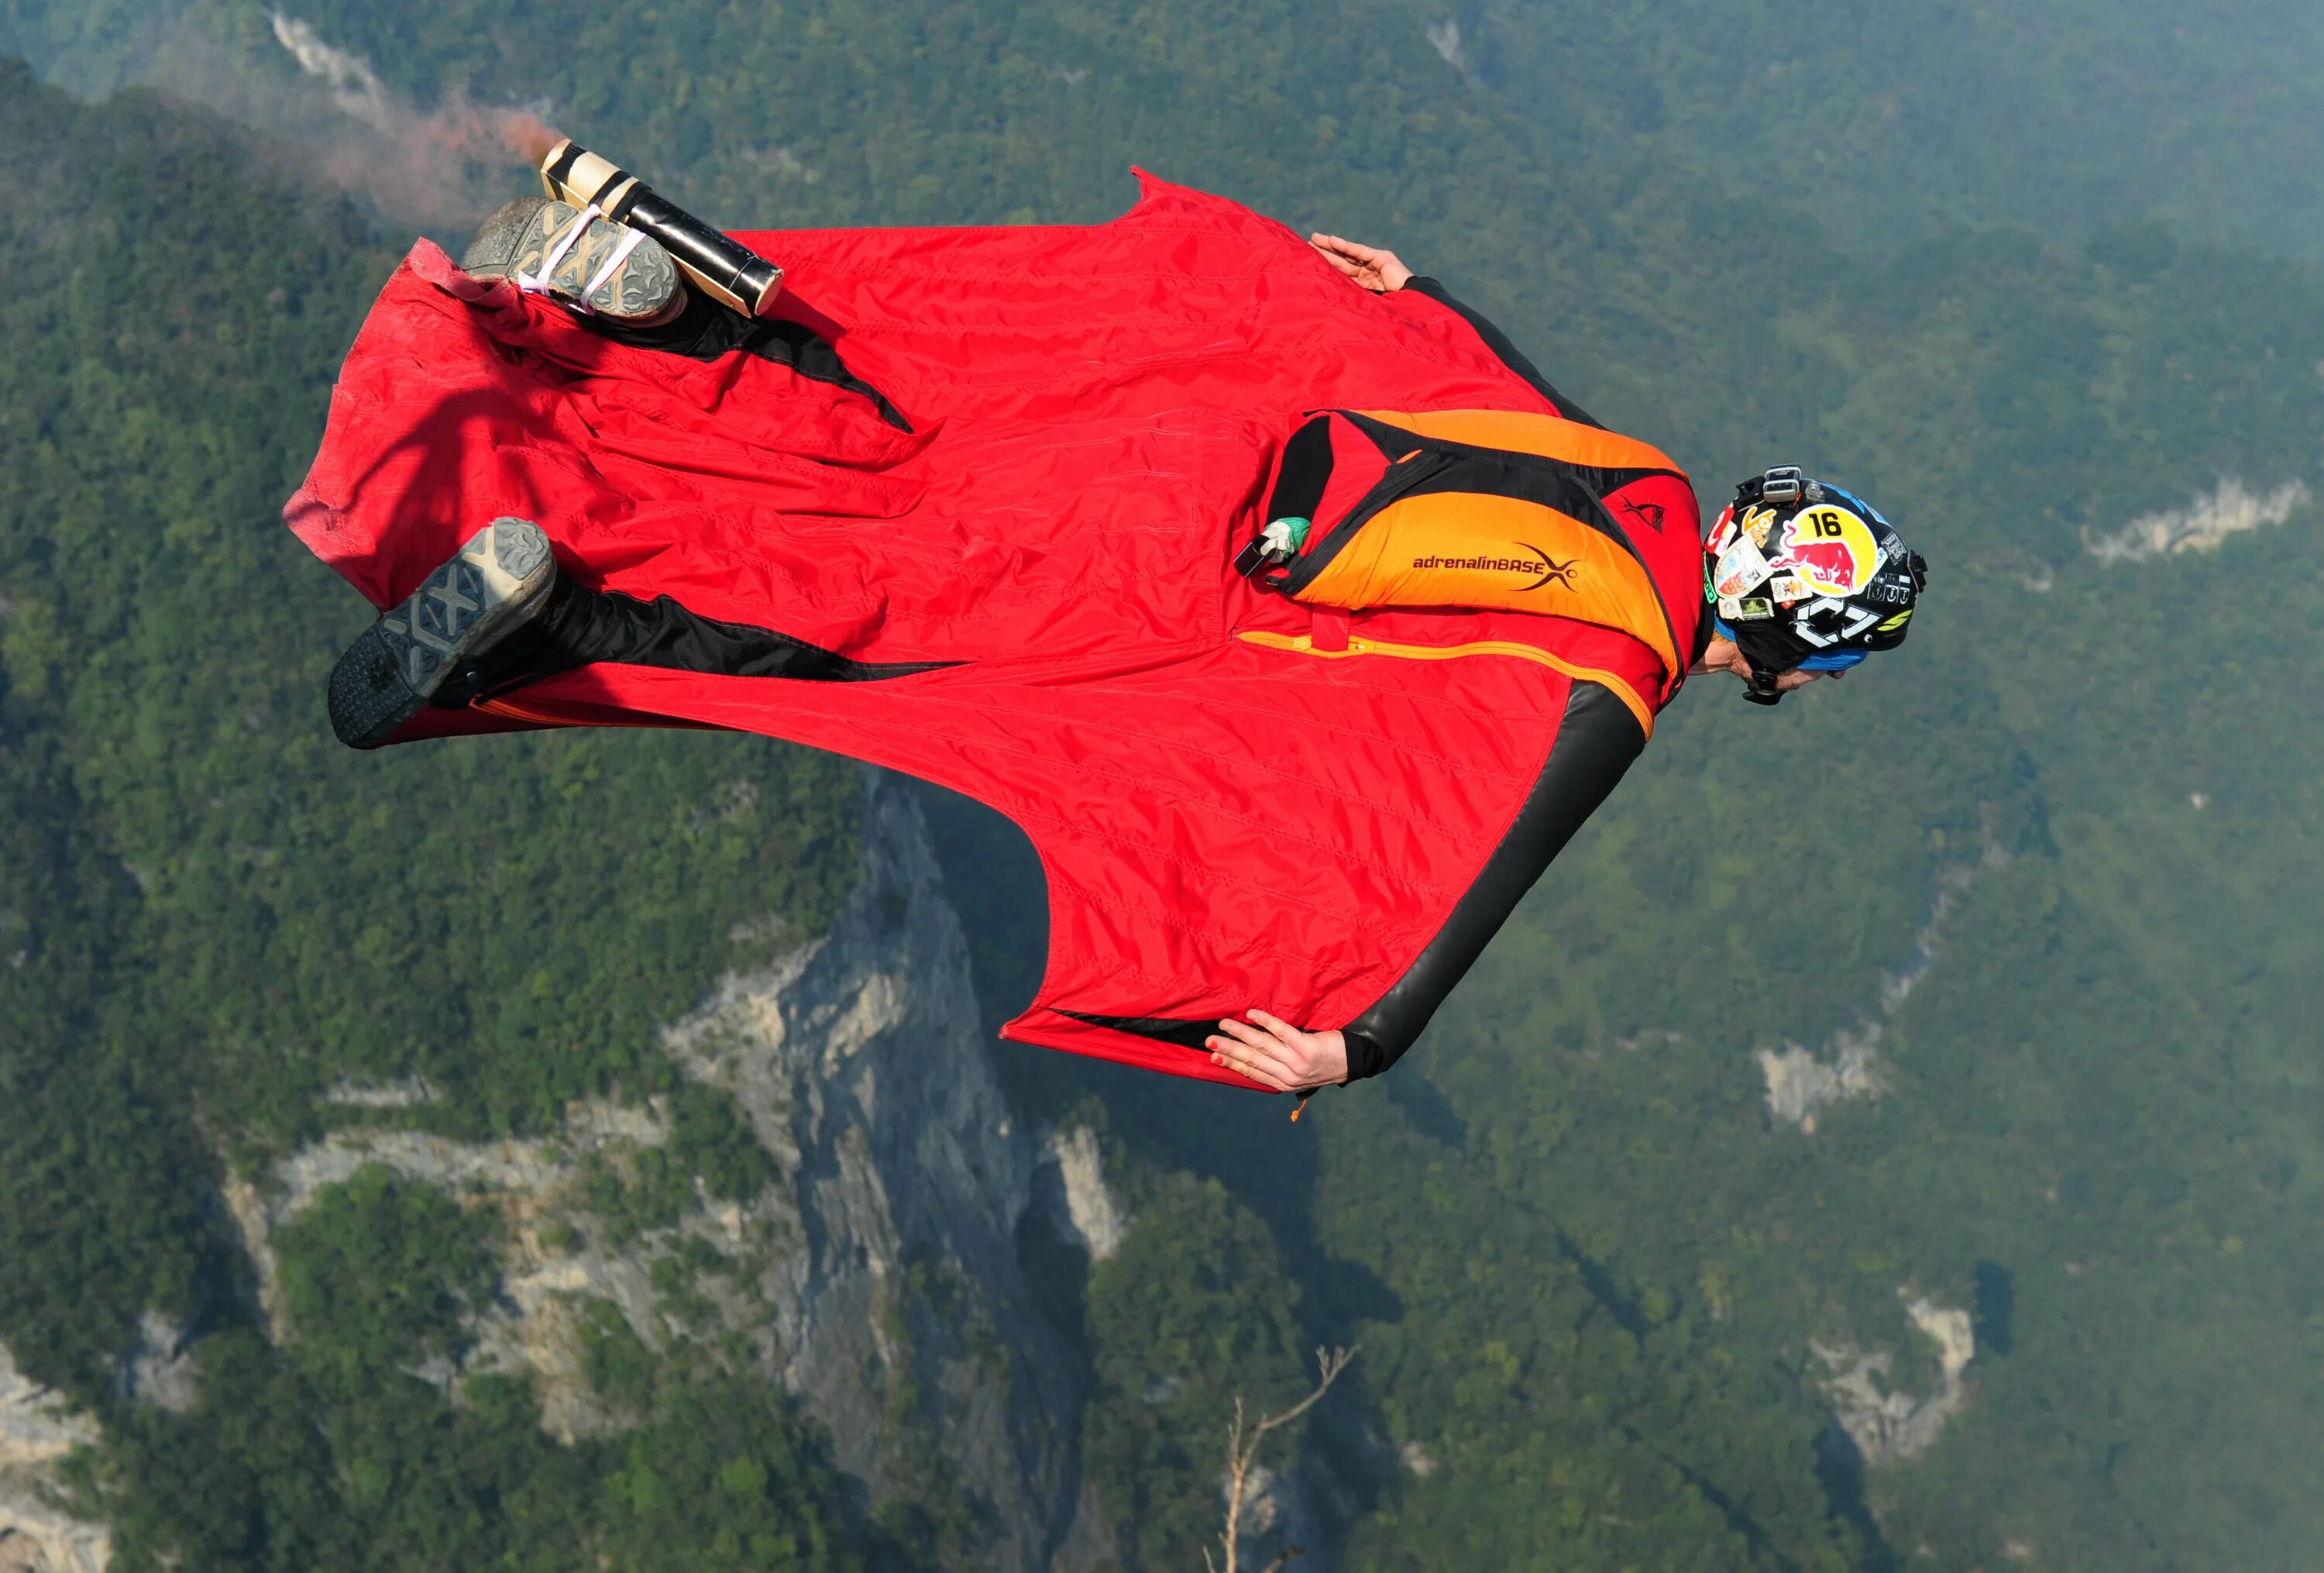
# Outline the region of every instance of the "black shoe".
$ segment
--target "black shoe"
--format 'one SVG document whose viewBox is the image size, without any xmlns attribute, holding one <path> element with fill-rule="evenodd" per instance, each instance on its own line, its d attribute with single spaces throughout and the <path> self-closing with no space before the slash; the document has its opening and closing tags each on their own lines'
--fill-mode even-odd
<svg viewBox="0 0 2324 1573">
<path fill-rule="evenodd" d="M 478 278 L 514 277 L 522 288 L 544 293 L 576 310 L 631 327 L 650 327 L 669 320 L 685 308 L 687 297 L 673 258 L 657 240 L 603 217 L 543 197 L 527 197 L 505 204 L 488 217 L 461 259 L 463 270 Z"/>
<path fill-rule="evenodd" d="M 549 606 L 558 571 L 545 533 L 530 521 L 503 516 L 473 536 L 401 604 L 384 615 L 342 654 L 328 680 L 330 722 L 339 741 L 356 748 L 377 748 L 492 648 L 532 621 Z"/>
</svg>

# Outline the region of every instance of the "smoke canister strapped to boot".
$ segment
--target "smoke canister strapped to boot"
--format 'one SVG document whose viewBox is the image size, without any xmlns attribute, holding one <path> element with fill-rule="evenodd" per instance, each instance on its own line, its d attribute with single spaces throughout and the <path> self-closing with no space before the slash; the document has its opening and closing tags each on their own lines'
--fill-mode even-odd
<svg viewBox="0 0 2324 1573">
<path fill-rule="evenodd" d="M 784 272 L 745 246 L 667 200 L 630 173 L 567 138 L 553 146 L 540 165 L 543 187 L 549 197 L 584 209 L 593 207 L 612 221 L 642 232 L 659 243 L 693 282 L 724 305 L 752 319 L 767 314 L 780 291 Z"/>
<path fill-rule="evenodd" d="M 1699 509 L 1687 477 L 1650 445 L 1555 416 L 1487 411 L 1408 412 L 1334 410 L 1314 413 L 1289 437 L 1277 461 L 1261 531 L 1239 553 L 1235 568 L 1260 586 L 1305 604 L 1356 610 L 1379 607 L 1509 609 L 1583 621 L 1624 631 L 1652 649 L 1666 673 L 1662 700 L 1674 691 L 1694 653 L 1701 617 Z"/>
</svg>

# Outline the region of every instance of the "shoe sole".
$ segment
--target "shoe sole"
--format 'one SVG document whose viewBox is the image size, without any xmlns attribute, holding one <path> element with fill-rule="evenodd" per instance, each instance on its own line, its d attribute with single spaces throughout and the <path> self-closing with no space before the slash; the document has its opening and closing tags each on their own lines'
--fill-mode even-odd
<svg viewBox="0 0 2324 1573">
<path fill-rule="evenodd" d="M 341 743 L 358 749 L 378 748 L 431 700 L 445 680 L 529 617 L 555 580 L 555 564 L 545 532 L 529 521 L 504 516 L 480 531 L 402 602 L 384 615 L 346 650 L 330 674 L 327 699 L 331 724 Z"/>
<path fill-rule="evenodd" d="M 670 312 L 678 302 L 679 271 L 666 249 L 650 236 L 641 236 L 610 277 L 593 291 L 586 288 L 632 232 L 628 227 L 599 217 L 567 247 L 542 285 L 558 298 L 623 323 L 649 327 Z M 549 200 L 537 211 L 510 265 L 510 273 L 534 279 L 558 241 L 582 211 L 561 201 Z"/>
</svg>

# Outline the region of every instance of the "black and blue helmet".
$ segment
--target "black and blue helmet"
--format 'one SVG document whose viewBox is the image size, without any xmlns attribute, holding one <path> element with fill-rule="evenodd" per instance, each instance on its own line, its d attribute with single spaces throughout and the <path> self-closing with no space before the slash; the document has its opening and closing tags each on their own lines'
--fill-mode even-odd
<svg viewBox="0 0 2324 1573">
<path fill-rule="evenodd" d="M 1750 699 L 1774 704 L 1776 679 L 1790 671 L 1836 671 L 1855 665 L 1873 652 L 1903 643 L 1927 577 L 1927 562 L 1907 548 L 1882 514 L 1857 495 L 1804 475 L 1797 467 L 1778 467 L 1744 482 L 1715 523 L 1705 545 L 1705 592 L 1718 633 L 1735 643 L 1751 669 Z"/>
</svg>

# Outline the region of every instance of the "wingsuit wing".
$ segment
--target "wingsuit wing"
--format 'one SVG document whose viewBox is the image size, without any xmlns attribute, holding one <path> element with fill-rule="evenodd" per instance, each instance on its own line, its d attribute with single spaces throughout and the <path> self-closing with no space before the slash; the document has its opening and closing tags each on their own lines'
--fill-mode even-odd
<svg viewBox="0 0 2324 1573">
<path fill-rule="evenodd" d="M 505 284 L 480 284 L 423 241 L 392 277 L 347 357 L 313 472 L 286 512 L 299 537 L 380 607 L 396 602 L 483 521 L 509 513 L 538 520 L 582 583 L 780 632 L 868 663 L 945 662 L 883 681 L 807 681 L 601 663 L 534 682 L 487 709 L 426 712 L 410 736 L 612 722 L 716 726 L 779 736 L 909 773 L 982 800 L 1026 829 L 1047 871 L 1051 941 L 1045 983 L 1009 1037 L 1239 1086 L 1198 1048 L 1208 1023 L 1258 1004 L 1313 1026 L 1378 1024 L 1400 999 L 1437 998 L 1645 741 L 1660 670 L 1642 644 L 1611 630 L 1509 612 L 1374 611 L 1322 615 L 1251 588 L 1229 565 L 1254 525 L 1272 455 L 1304 412 L 1327 406 L 1550 411 L 1454 311 L 1412 292 L 1377 298 L 1347 282 L 1288 231 L 1231 203 L 1146 178 L 1143 199 L 1122 219 L 1094 227 L 769 232 L 742 237 L 788 269 L 786 305 L 909 420 L 899 430 L 860 392 L 748 354 L 704 362 L 618 345 Z"/>
</svg>

